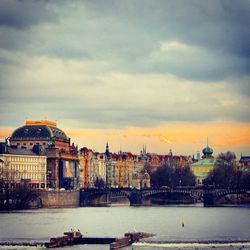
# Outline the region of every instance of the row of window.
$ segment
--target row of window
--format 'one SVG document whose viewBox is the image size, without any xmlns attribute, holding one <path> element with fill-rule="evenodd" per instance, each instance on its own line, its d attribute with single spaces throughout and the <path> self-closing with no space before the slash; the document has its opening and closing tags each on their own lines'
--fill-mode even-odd
<svg viewBox="0 0 250 250">
<path fill-rule="evenodd" d="M 44 146 L 48 143 L 41 143 L 43 144 L 35 143 L 37 144 L 30 143 L 29 142 L 30 146 L 35 145 L 44 145 Z M 24 145 L 22 146 L 26 146 L 27 143 L 17 143 L 17 146 Z"/>
<path fill-rule="evenodd" d="M 25 170 L 30 171 L 44 171 L 46 170 L 46 166 L 44 165 L 11 165 L 10 169 L 13 170 L 21 171 Z"/>
<path fill-rule="evenodd" d="M 15 180 L 16 179 L 28 179 L 41 181 L 45 181 L 46 177 L 45 179 L 45 174 L 39 174 L 23 173 L 16 173 L 15 177 L 16 176 Z"/>
<path fill-rule="evenodd" d="M 45 188 L 46 184 L 45 186 L 45 183 L 40 183 L 42 184 L 36 183 L 30 183 L 27 185 L 31 188 Z M 17 188 L 21 187 L 22 184 L 20 183 L 9 183 L 8 186 L 10 188 Z"/>
<path fill-rule="evenodd" d="M 45 163 L 46 162 L 46 158 L 30 157 L 29 157 L 13 156 L 9 158 L 11 159 L 10 160 L 13 162 L 30 162 L 32 163 L 37 162 L 41 162 Z"/>
</svg>

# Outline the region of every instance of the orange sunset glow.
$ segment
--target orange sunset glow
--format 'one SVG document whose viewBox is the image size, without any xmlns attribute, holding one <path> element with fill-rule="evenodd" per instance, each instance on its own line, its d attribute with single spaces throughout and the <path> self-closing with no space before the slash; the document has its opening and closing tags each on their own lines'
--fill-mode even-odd
<svg viewBox="0 0 250 250">
<path fill-rule="evenodd" d="M 212 122 L 214 123 L 200 124 L 195 124 L 189 123 L 185 124 L 177 123 L 170 123 L 160 127 L 152 128 L 131 128 L 114 130 L 108 129 L 104 130 L 96 129 L 65 129 L 66 133 L 79 145 L 92 147 L 97 151 L 104 151 L 105 142 L 108 140 L 112 150 L 117 151 L 121 148 L 125 151 L 131 151 L 137 154 L 141 149 L 142 145 L 146 143 L 148 151 L 158 153 L 167 153 L 171 147 L 178 154 L 193 154 L 202 149 L 207 142 L 207 136 L 210 144 L 214 149 L 216 153 L 227 150 L 233 150 L 240 154 L 240 152 L 249 153 L 250 145 L 250 124 L 245 124 L 229 122 Z"/>
<path fill-rule="evenodd" d="M 149 152 L 166 154 L 171 149 L 177 154 L 194 154 L 205 146 L 207 142 L 207 136 L 209 145 L 212 146 L 216 153 L 228 150 L 234 151 L 238 154 L 242 153 L 249 154 L 250 144 L 250 124 L 230 122 L 213 122 L 211 123 L 202 124 L 182 123 L 170 123 L 154 128 L 139 128 L 133 127 L 125 129 L 74 129 L 61 127 L 59 122 L 58 127 L 62 128 L 71 139 L 76 144 L 80 147 L 88 147 L 99 152 L 103 152 L 107 141 L 109 142 L 111 150 L 115 152 L 121 149 L 124 151 L 130 151 L 134 153 L 139 153 L 143 145 L 146 145 Z M 15 128 L 2 128 L 0 131 L 0 139 L 2 140 L 11 135 Z"/>
</svg>

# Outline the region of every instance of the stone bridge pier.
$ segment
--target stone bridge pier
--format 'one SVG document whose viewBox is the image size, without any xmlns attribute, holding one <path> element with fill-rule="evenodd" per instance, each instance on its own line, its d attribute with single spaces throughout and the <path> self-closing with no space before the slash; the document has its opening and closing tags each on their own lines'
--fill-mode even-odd
<svg viewBox="0 0 250 250">
<path fill-rule="evenodd" d="M 203 206 L 206 207 L 213 207 L 215 204 L 216 197 L 215 197 L 214 193 L 210 192 L 207 192 L 203 194 Z"/>
<path fill-rule="evenodd" d="M 104 191 L 95 192 L 91 191 L 81 190 L 80 199 L 80 205 L 81 207 L 90 206 L 106 206 L 110 204 L 111 203 L 110 192 Z"/>
<path fill-rule="evenodd" d="M 143 200 L 141 192 L 136 190 L 133 190 L 130 197 L 130 206 L 141 206 L 143 204 Z"/>
</svg>

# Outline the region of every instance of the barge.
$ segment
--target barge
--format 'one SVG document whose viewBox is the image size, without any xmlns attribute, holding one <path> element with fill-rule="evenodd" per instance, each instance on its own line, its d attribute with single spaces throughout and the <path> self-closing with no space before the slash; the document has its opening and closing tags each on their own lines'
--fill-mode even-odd
<svg viewBox="0 0 250 250">
<path fill-rule="evenodd" d="M 112 250 L 122 248 L 126 246 L 128 246 L 134 243 L 134 242 L 138 242 L 141 238 L 145 238 L 155 236 L 155 234 L 148 233 L 142 232 L 131 232 L 133 233 L 128 232 L 130 233 L 125 233 L 123 238 L 119 238 L 115 241 L 110 244 L 110 250 Z"/>
<path fill-rule="evenodd" d="M 44 244 L 46 248 L 56 248 L 65 246 L 72 245 L 74 244 L 74 240 L 78 238 L 82 238 L 82 234 L 78 231 L 73 231 L 69 232 L 64 232 L 64 236 L 57 237 L 51 238 L 49 242 L 47 242 Z"/>
<path fill-rule="evenodd" d="M 46 248 L 55 248 L 67 246 L 71 245 L 86 244 L 110 244 L 110 249 L 112 250 L 119 249 L 132 244 L 135 242 L 138 242 L 141 238 L 145 238 L 154 236 L 154 234 L 149 233 L 139 232 L 125 233 L 123 238 L 110 238 L 104 237 L 106 238 L 87 237 L 83 237 L 80 231 L 72 231 L 70 232 L 65 232 L 63 236 L 59 237 L 51 238 L 50 241 L 44 244 Z"/>
</svg>

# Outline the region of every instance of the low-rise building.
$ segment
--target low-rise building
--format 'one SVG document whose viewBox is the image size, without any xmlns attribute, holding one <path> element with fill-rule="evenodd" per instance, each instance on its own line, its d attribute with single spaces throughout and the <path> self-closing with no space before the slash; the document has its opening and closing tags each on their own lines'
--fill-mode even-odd
<svg viewBox="0 0 250 250">
<path fill-rule="evenodd" d="M 41 155 L 35 150 L 17 148 L 9 147 L 5 143 L 1 143 L 2 146 L 0 152 L 0 162 L 1 160 L 0 169 L 0 183 L 8 188 L 17 188 L 23 183 L 34 189 L 45 189 L 47 183 L 46 176 L 47 156 Z"/>
</svg>

